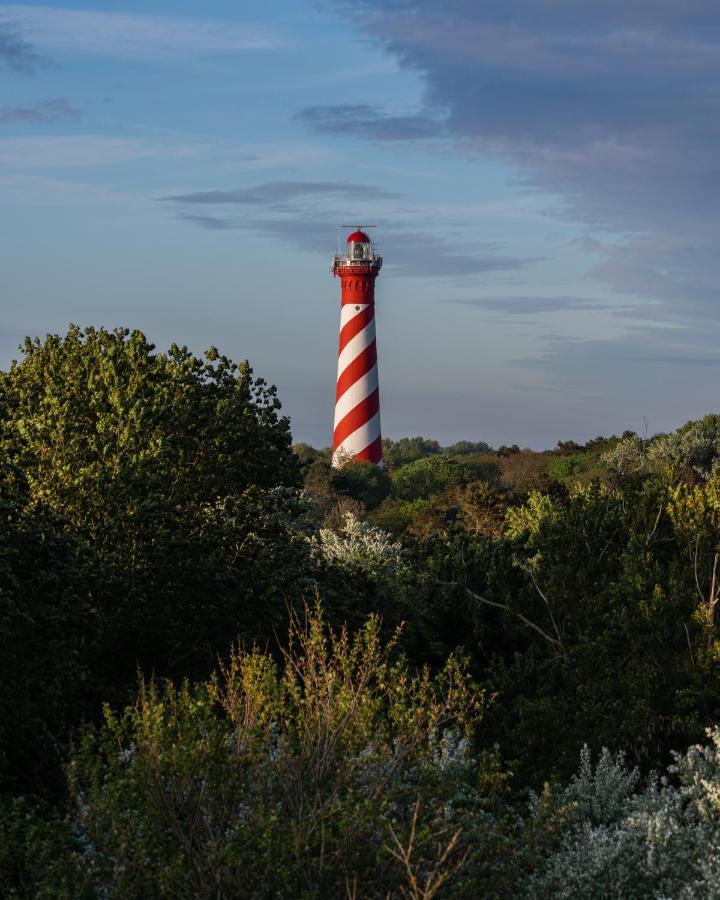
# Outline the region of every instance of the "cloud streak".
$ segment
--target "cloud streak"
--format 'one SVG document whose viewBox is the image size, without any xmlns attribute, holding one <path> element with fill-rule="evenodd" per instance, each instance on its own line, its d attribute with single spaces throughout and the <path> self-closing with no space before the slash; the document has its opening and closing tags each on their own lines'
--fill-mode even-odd
<svg viewBox="0 0 720 900">
<path fill-rule="evenodd" d="M 399 198 L 399 194 L 385 191 L 376 187 L 341 182 L 277 181 L 238 189 L 201 191 L 158 198 L 162 202 L 171 202 L 193 205 L 233 205 L 274 206 L 278 204 L 285 206 L 288 202 L 313 197 L 333 197 L 350 198 L 358 196 L 358 192 L 370 199 L 389 199 Z"/>
<path fill-rule="evenodd" d="M 565 313 L 579 311 L 619 310 L 618 304 L 604 300 L 582 297 L 575 297 L 510 296 L 506 297 L 475 298 L 469 299 L 452 299 L 445 302 L 471 307 L 480 310 L 499 313 L 509 317 L 531 315 L 541 315 L 549 313 L 561 312 Z"/>
<path fill-rule="evenodd" d="M 65 120 L 78 120 L 81 116 L 80 111 L 74 107 L 64 98 L 54 98 L 41 101 L 30 106 L 0 107 L 0 124 L 13 124 L 17 123 L 34 124 L 50 123 Z"/>
<path fill-rule="evenodd" d="M 251 26 L 217 19 L 133 14 L 18 4 L 0 4 L 0 15 L 18 23 L 30 40 L 40 47 L 56 51 L 66 51 L 133 59 L 168 60 L 219 54 L 232 54 L 277 49 L 282 42 L 276 37 Z"/>
<path fill-rule="evenodd" d="M 11 21 L 4 21 L 0 18 L 0 64 L 6 68 L 19 73 L 30 74 L 46 65 L 45 60 L 36 52 L 34 47 L 23 37 L 17 24 Z M 0 7 L 0 17 L 2 13 Z"/>
<path fill-rule="evenodd" d="M 183 213 L 177 216 L 180 221 L 186 221 L 199 227 L 205 230 L 218 231 L 230 230 L 234 227 L 229 220 L 214 216 Z"/>
<path fill-rule="evenodd" d="M 0 139 L 0 165 L 15 170 L 55 169 L 104 166 L 154 158 L 185 158 L 194 154 L 198 148 L 184 144 L 153 142 L 131 138 L 119 138 L 100 135 L 63 136 L 47 136 L 4 138 Z"/>
<path fill-rule="evenodd" d="M 347 182 L 276 181 L 239 188 L 190 192 L 158 198 L 160 202 L 175 204 L 181 211 L 177 217 L 205 230 L 241 229 L 264 234 L 308 252 L 327 253 L 329 239 L 336 234 L 341 221 L 366 221 L 371 210 L 375 218 L 382 205 L 401 199 L 401 195 L 370 185 Z M 402 225 L 399 214 L 388 213 L 396 225 L 382 240 L 382 251 L 388 254 L 388 268 L 395 273 L 416 277 L 437 277 L 458 279 L 498 271 L 513 271 L 524 268 L 535 260 L 501 254 L 495 244 L 466 245 L 432 235 L 432 253 L 427 252 L 429 235 Z M 219 217 L 212 212 L 218 206 L 239 208 L 239 215 Z M 358 208 L 358 197 L 365 206 Z"/>
<path fill-rule="evenodd" d="M 396 141 L 437 138 L 446 134 L 445 124 L 441 118 L 425 114 L 410 114 L 403 115 L 391 114 L 365 104 L 349 104 L 345 105 L 313 106 L 304 109 L 296 116 L 301 122 L 316 132 L 346 136 L 370 137 L 379 140 Z"/>
</svg>

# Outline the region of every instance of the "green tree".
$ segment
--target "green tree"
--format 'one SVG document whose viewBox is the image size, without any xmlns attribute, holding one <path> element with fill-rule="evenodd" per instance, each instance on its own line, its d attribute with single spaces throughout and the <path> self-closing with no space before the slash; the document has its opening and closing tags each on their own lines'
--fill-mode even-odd
<svg viewBox="0 0 720 900">
<path fill-rule="evenodd" d="M 418 459 L 403 466 L 392 475 L 393 492 L 400 499 L 410 501 L 431 496 L 440 493 L 458 482 L 462 476 L 462 470 L 458 465 L 456 461 L 443 454 L 439 454 Z"/>
<path fill-rule="evenodd" d="M 318 450 L 311 445 L 305 442 L 294 443 L 292 448 L 294 453 L 304 470 L 316 460 L 320 458 L 327 458 L 329 455 L 329 450 Z"/>
<path fill-rule="evenodd" d="M 488 454 L 491 450 L 489 445 L 482 441 L 474 442 L 462 440 L 444 448 L 443 452 L 451 456 L 461 456 L 479 454 Z"/>
<path fill-rule="evenodd" d="M 254 379 L 248 363 L 237 365 L 211 348 L 203 360 L 174 344 L 167 354 L 157 353 L 141 332 L 118 329 L 111 331 L 71 327 L 65 337 L 49 336 L 44 341 L 25 339 L 24 359 L 0 376 L 1 441 L 13 460 L 27 475 L 31 497 L 46 502 L 76 525 L 93 531 L 97 540 L 103 537 L 103 523 L 111 512 L 131 525 L 143 506 L 176 507 L 242 491 L 250 485 L 267 488 L 279 484 L 296 485 L 299 471 L 292 453 L 288 419 L 280 417 L 276 391 L 261 379 Z"/>
<path fill-rule="evenodd" d="M 417 600 L 445 653 L 461 644 L 471 656 L 478 677 L 498 694 L 484 733 L 518 761 L 516 770 L 523 781 L 538 784 L 555 774 L 569 774 L 580 745 L 625 747 L 643 767 L 664 762 L 669 751 L 699 737 L 720 712 L 716 612 L 718 598 L 716 549 L 719 545 L 713 484 L 679 493 L 656 477 L 624 481 L 616 490 L 597 483 L 551 494 L 532 493 L 525 505 L 507 509 L 503 531 L 472 534 L 461 518 L 413 548 L 419 572 L 429 585 Z"/>
<path fill-rule="evenodd" d="M 95 618 L 92 636 L 82 649 L 97 690 L 121 691 L 135 679 L 136 666 L 166 674 L 204 673 L 237 636 L 266 640 L 284 620 L 286 607 L 304 593 L 307 563 L 306 543 L 294 532 L 292 492 L 299 479 L 298 462 L 292 452 L 288 421 L 280 415 L 275 389 L 254 378 L 247 362 L 237 365 L 211 348 L 203 360 L 174 345 L 167 354 L 158 353 L 139 331 L 72 328 L 65 335 L 25 341 L 24 358 L 0 375 L 0 452 L 26 479 L 29 507 L 40 505 L 52 511 L 61 533 L 81 543 Z"/>
<path fill-rule="evenodd" d="M 342 495 L 346 495 L 362 503 L 366 510 L 373 510 L 389 495 L 392 486 L 389 475 L 385 469 L 367 461 L 354 460 L 346 464 L 336 471 L 333 478 L 333 486 L 336 492 Z"/>
<path fill-rule="evenodd" d="M 400 535 L 407 531 L 419 515 L 428 512 L 430 506 L 429 501 L 421 499 L 412 501 L 400 500 L 388 496 L 369 518 L 371 523 L 396 536 Z"/>
<path fill-rule="evenodd" d="M 62 524 L 45 505 L 30 503 L 26 480 L 18 469 L 0 459 L 0 656 L 3 674 L 0 680 L 0 791 L 59 791 L 62 787 L 60 763 L 64 753 L 64 741 L 71 726 L 88 707 L 88 663 L 85 651 L 98 624 L 97 611 L 93 607 L 82 544 L 63 530 Z"/>
<path fill-rule="evenodd" d="M 442 448 L 437 441 L 419 437 L 401 438 L 397 442 L 387 438 L 383 439 L 383 458 L 385 463 L 392 471 L 408 463 L 421 458 L 438 454 L 442 452 Z"/>
</svg>

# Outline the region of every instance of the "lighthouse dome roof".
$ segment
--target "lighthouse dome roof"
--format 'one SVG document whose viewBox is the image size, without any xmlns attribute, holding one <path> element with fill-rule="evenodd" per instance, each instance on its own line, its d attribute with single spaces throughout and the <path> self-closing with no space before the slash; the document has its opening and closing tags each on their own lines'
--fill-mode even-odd
<svg viewBox="0 0 720 900">
<path fill-rule="evenodd" d="M 347 243 L 355 242 L 370 243 L 370 238 L 363 232 L 359 230 L 356 230 L 347 237 Z"/>
</svg>

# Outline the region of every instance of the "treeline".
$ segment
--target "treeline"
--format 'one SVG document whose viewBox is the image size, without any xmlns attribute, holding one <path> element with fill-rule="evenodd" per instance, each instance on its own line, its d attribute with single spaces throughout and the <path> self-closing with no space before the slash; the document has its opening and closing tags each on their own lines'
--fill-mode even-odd
<svg viewBox="0 0 720 900">
<path fill-rule="evenodd" d="M 712 849 L 720 835 L 720 739 L 714 729 L 719 710 L 720 417 L 712 416 L 649 440 L 630 433 L 541 452 L 464 441 L 447 448 L 423 437 L 384 442 L 385 469 L 358 462 L 333 470 L 328 452 L 295 444 L 273 388 L 212 348 L 202 359 L 177 346 L 161 354 L 138 332 L 71 328 L 67 335 L 25 342 L 22 360 L 0 375 L 0 883 L 8 897 L 209 898 L 260 897 L 714 897 L 720 895 L 720 860 Z"/>
<path fill-rule="evenodd" d="M 444 448 L 436 441 L 420 437 L 383 440 L 384 468 L 378 468 L 365 462 L 351 462 L 338 470 L 331 468 L 331 448 L 317 450 L 304 442 L 292 447 L 302 467 L 304 486 L 320 522 L 338 522 L 349 512 L 373 523 L 397 536 L 431 531 L 440 520 L 436 513 L 453 505 L 465 520 L 466 530 L 477 533 L 484 529 L 490 534 L 503 519 L 506 506 L 523 502 L 532 491 L 548 492 L 552 485 L 588 485 L 594 480 L 607 481 L 611 471 L 602 459 L 615 447 L 640 438 L 626 432 L 622 437 L 596 438 L 583 445 L 570 441 L 560 441 L 554 451 L 537 452 L 512 445 L 493 449 L 484 442 L 462 441 Z"/>
</svg>

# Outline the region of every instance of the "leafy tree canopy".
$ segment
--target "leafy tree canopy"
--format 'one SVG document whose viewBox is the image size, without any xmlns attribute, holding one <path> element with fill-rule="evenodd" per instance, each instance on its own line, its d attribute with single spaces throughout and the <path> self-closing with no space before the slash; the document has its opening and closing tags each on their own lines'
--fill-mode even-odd
<svg viewBox="0 0 720 900">
<path fill-rule="evenodd" d="M 462 440 L 444 448 L 444 452 L 451 456 L 463 456 L 473 454 L 482 454 L 490 452 L 491 449 L 489 445 L 482 441 L 474 442 Z"/>
<path fill-rule="evenodd" d="M 167 354 L 157 353 L 141 332 L 125 329 L 107 330 L 72 326 L 66 335 L 25 341 L 23 359 L 0 377 L 0 447 L 27 475 L 31 497 L 46 502 L 76 525 L 100 530 L 110 511 L 131 521 L 158 504 L 175 507 L 245 490 L 249 485 L 264 487 L 297 483 L 298 471 L 292 454 L 288 419 L 280 417 L 276 389 L 253 377 L 247 362 L 237 365 L 211 347 L 204 360 L 173 344 Z"/>
<path fill-rule="evenodd" d="M 456 461 L 444 454 L 440 454 L 418 459 L 405 465 L 392 475 L 393 489 L 396 496 L 404 500 L 414 500 L 440 493 L 460 480 L 462 472 Z"/>
<path fill-rule="evenodd" d="M 399 468 L 409 462 L 427 456 L 441 453 L 442 449 L 439 442 L 419 437 L 401 438 L 397 442 L 387 438 L 383 439 L 383 458 L 386 464 L 391 470 Z"/>
<path fill-rule="evenodd" d="M 333 486 L 338 493 L 347 495 L 361 502 L 367 510 L 375 509 L 391 491 L 391 480 L 386 470 L 366 461 L 351 461 L 335 472 L 333 476 Z"/>
<path fill-rule="evenodd" d="M 2 653 L 13 673 L 0 690 L 1 754 L 42 754 L 102 697 L 118 699 L 134 681 L 138 666 L 161 673 L 205 674 L 236 637 L 263 641 L 285 622 L 287 607 L 301 599 L 309 586 L 307 543 L 294 527 L 299 466 L 291 448 L 288 420 L 280 415 L 275 389 L 254 378 L 248 363 L 236 364 L 212 349 L 201 359 L 174 344 L 166 354 L 157 352 L 140 331 L 72 328 L 65 335 L 25 341 L 24 358 L 0 374 L 0 617 Z M 10 726 L 22 708 L 23 726 Z"/>
</svg>

